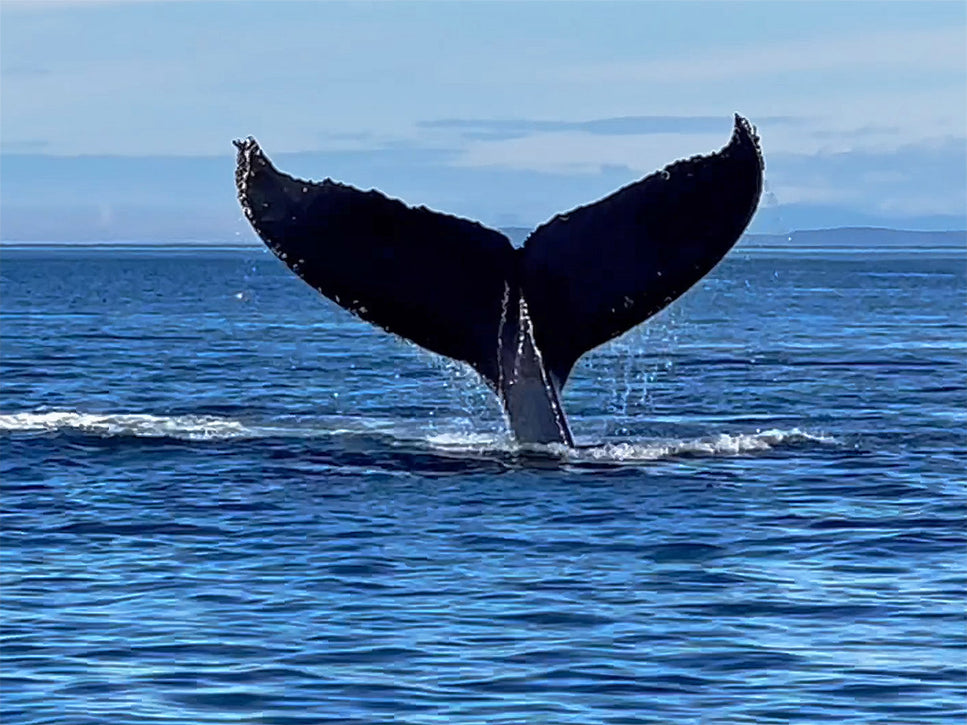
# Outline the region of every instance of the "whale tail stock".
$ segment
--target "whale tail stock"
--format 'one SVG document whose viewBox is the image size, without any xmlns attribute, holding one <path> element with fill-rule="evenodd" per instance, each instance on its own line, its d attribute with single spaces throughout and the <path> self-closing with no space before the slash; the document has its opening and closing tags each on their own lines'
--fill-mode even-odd
<svg viewBox="0 0 967 725">
<path fill-rule="evenodd" d="M 276 170 L 253 138 L 237 141 L 236 187 L 241 206 L 252 227 L 271 250 L 308 284 L 355 315 L 436 353 L 469 363 L 501 398 L 516 437 L 523 443 L 572 442 L 559 395 L 578 357 L 651 317 L 695 284 L 717 264 L 739 238 L 754 214 L 761 193 L 763 164 L 755 129 L 737 115 L 731 141 L 718 152 L 679 161 L 598 201 L 557 216 L 536 229 L 517 250 L 503 234 L 474 222 L 406 204 L 373 190 L 365 192 L 327 179 L 321 183 L 299 180 Z"/>
</svg>

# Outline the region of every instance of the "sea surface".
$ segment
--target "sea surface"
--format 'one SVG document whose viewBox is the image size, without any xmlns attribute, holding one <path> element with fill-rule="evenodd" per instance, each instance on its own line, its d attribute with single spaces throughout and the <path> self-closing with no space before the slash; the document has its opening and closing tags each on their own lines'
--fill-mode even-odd
<svg viewBox="0 0 967 725">
<path fill-rule="evenodd" d="M 32 723 L 489 723 L 964 723 L 967 713 L 967 283 L 964 251 L 746 251 L 740 246 L 705 281 L 655 319 L 582 359 L 563 397 L 579 448 L 522 450 L 512 443 L 494 399 L 471 372 L 361 323 L 319 296 L 261 249 L 1 249 L 0 266 L 0 723 Z"/>
</svg>

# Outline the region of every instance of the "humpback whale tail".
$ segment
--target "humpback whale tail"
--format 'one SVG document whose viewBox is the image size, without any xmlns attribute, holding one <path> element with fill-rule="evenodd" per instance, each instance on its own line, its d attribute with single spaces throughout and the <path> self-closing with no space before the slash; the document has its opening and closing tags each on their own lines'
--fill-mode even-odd
<svg viewBox="0 0 967 725">
<path fill-rule="evenodd" d="M 327 179 L 319 183 L 297 179 L 276 170 L 253 138 L 237 141 L 236 187 L 243 211 L 259 236 L 276 255 L 313 288 L 356 315 L 429 350 L 470 364 L 500 397 L 516 437 L 523 443 L 573 443 L 559 396 L 578 357 L 651 317 L 686 291 L 716 265 L 739 238 L 754 214 L 761 193 L 763 164 L 755 128 L 737 114 L 730 142 L 718 152 L 679 161 L 594 203 L 558 215 L 532 232 L 521 248 L 515 249 L 503 234 L 474 222 L 419 207 L 413 208 L 373 190 L 367 192 Z"/>
</svg>

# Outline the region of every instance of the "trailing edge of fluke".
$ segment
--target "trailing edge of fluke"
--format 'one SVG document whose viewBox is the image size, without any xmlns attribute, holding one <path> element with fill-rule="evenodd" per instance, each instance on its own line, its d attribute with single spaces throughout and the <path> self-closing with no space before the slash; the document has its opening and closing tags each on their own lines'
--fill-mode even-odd
<svg viewBox="0 0 967 725">
<path fill-rule="evenodd" d="M 561 391 L 578 357 L 651 317 L 705 276 L 735 244 L 754 215 L 761 193 L 763 162 L 756 132 L 747 120 L 737 115 L 731 139 L 721 151 L 676 162 L 593 203 L 556 216 L 532 232 L 522 247 L 516 250 L 503 234 L 474 222 L 419 207 L 410 207 L 375 190 L 365 191 L 327 179 L 320 183 L 296 179 L 276 169 L 253 138 L 237 141 L 236 187 L 243 211 L 261 239 L 293 272 L 322 294 L 359 317 L 434 352 L 471 364 L 500 398 L 515 436 L 522 443 L 573 443 L 561 402 Z"/>
</svg>

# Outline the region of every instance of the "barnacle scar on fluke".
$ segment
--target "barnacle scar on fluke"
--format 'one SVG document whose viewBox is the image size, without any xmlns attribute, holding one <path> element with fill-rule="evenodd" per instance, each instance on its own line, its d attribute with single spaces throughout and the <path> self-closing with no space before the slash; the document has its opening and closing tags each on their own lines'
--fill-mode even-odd
<svg viewBox="0 0 967 725">
<path fill-rule="evenodd" d="M 731 141 L 718 152 L 676 162 L 593 203 L 557 216 L 534 230 L 520 249 L 514 249 L 507 237 L 476 222 L 405 204 L 374 190 L 364 191 L 327 179 L 321 182 L 302 181 L 276 170 L 253 137 L 237 141 L 236 187 L 244 214 L 266 245 L 305 282 L 355 315 L 432 351 L 470 364 L 500 398 L 515 436 L 521 443 L 573 443 L 560 394 L 578 357 L 650 318 L 704 277 L 736 243 L 756 210 L 762 187 L 763 163 L 757 134 L 748 121 L 736 114 Z"/>
</svg>

